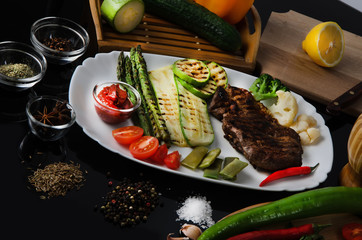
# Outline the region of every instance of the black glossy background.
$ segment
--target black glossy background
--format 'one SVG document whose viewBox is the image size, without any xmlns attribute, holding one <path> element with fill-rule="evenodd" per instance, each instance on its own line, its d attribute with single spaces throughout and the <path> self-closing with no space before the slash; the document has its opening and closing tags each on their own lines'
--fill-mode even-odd
<svg viewBox="0 0 362 240">
<path fill-rule="evenodd" d="M 69 82 L 74 69 L 84 58 L 95 54 L 95 37 L 88 4 L 86 0 L 38 0 L 36 1 L 2 1 L 0 8 L 0 41 L 10 40 L 30 43 L 30 26 L 37 19 L 47 16 L 62 16 L 73 20 L 83 25 L 91 34 L 91 45 L 87 55 L 73 64 L 61 67 L 50 65 L 43 81 L 31 90 L 16 94 L 0 90 L 0 162 L 0 185 L 1 203 L 0 216 L 2 220 L 0 235 L 2 239 L 165 239 L 168 233 L 177 231 L 183 222 L 177 220 L 176 211 L 187 197 L 196 195 L 205 196 L 211 203 L 213 210 L 213 219 L 217 220 L 231 212 L 256 203 L 275 200 L 293 194 L 289 192 L 267 192 L 243 189 L 212 184 L 167 173 L 135 163 L 106 150 L 84 134 L 81 128 L 76 123 L 63 141 L 47 147 L 55 154 L 44 158 L 51 161 L 61 159 L 59 152 L 66 151 L 66 159 L 81 164 L 82 168 L 88 171 L 86 184 L 80 191 L 72 192 L 65 197 L 41 201 L 38 194 L 28 188 L 27 179 L 28 169 L 34 162 L 22 164 L 19 154 L 34 150 L 38 145 L 32 138 L 24 115 L 25 103 L 30 96 L 47 94 L 67 97 Z M 124 229 L 104 221 L 103 216 L 93 208 L 109 190 L 107 172 L 111 173 L 111 180 L 115 182 L 124 177 L 148 179 L 155 183 L 162 194 L 159 207 L 152 213 L 148 221 L 130 229 Z M 283 12 L 293 10 L 323 21 L 332 20 L 338 22 L 342 28 L 362 36 L 362 14 L 336 0 L 273 1 L 267 0 L 255 0 L 255 5 L 261 15 L 263 29 L 272 11 Z M 333 117 L 325 114 L 324 106 L 313 103 L 324 118 L 331 131 L 335 151 L 333 168 L 326 181 L 318 187 L 334 186 L 338 185 L 339 172 L 347 161 L 347 140 L 355 118 L 344 115 Z M 23 142 L 23 151 L 19 152 L 19 146 Z M 35 149 L 41 152 L 45 149 Z"/>
</svg>

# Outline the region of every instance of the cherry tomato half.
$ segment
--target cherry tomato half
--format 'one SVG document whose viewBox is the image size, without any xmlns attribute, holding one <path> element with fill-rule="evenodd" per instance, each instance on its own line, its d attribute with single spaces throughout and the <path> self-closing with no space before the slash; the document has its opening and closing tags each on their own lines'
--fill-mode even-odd
<svg viewBox="0 0 362 240">
<path fill-rule="evenodd" d="M 150 157 L 151 159 L 152 160 L 158 163 L 163 164 L 164 162 L 164 160 L 168 153 L 168 149 L 166 144 L 161 144 L 163 145 L 159 146 L 155 154 Z"/>
<path fill-rule="evenodd" d="M 135 126 L 124 126 L 126 127 L 121 127 L 112 131 L 112 134 L 114 138 L 119 144 L 123 145 L 130 144 L 135 141 L 142 137 L 144 131 L 141 127 Z"/>
<path fill-rule="evenodd" d="M 168 168 L 175 170 L 179 168 L 180 166 L 180 157 L 181 157 L 178 151 L 171 152 L 173 153 L 168 154 L 164 160 L 164 162 Z"/>
<path fill-rule="evenodd" d="M 142 137 L 135 141 L 130 144 L 129 149 L 133 157 L 142 160 L 149 158 L 153 155 L 154 155 L 158 148 L 159 144 L 159 142 L 157 138 L 150 136 L 142 136 Z"/>
<path fill-rule="evenodd" d="M 344 225 L 342 229 L 342 234 L 344 239 L 347 240 L 362 240 L 362 224 L 358 223 L 349 223 L 345 225 Z"/>
</svg>

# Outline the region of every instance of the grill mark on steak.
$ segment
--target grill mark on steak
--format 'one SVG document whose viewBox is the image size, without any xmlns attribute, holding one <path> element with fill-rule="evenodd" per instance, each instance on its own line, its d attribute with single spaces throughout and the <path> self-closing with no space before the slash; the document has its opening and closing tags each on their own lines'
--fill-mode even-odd
<svg viewBox="0 0 362 240">
<path fill-rule="evenodd" d="M 236 150 L 242 153 L 252 166 L 258 169 L 269 171 L 274 171 L 291 167 L 302 165 L 302 156 L 303 150 L 301 144 L 299 135 L 293 129 L 280 125 L 277 120 L 270 115 L 268 109 L 261 103 L 255 100 L 251 93 L 245 89 L 229 86 L 225 89 L 219 86 L 210 103 L 209 112 L 218 119 L 222 121 L 222 128 L 224 132 L 224 136 Z"/>
</svg>

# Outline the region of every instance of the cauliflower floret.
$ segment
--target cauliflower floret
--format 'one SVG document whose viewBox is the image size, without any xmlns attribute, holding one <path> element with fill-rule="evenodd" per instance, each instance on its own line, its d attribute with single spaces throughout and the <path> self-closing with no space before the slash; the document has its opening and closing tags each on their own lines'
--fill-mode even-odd
<svg viewBox="0 0 362 240">
<path fill-rule="evenodd" d="M 281 125 L 289 127 L 289 126 L 293 124 L 294 119 L 298 112 L 298 105 L 295 98 L 294 97 L 289 91 L 287 92 L 279 90 L 276 93 L 278 97 L 278 101 L 274 104 L 269 107 L 269 110 L 274 118 L 276 118 Z"/>
<path fill-rule="evenodd" d="M 302 145 L 307 145 L 311 144 L 320 137 L 320 132 L 318 128 L 316 128 L 317 122 L 312 116 L 309 116 L 305 114 L 300 114 L 297 118 L 295 122 L 289 127 L 293 129 L 300 135 Z"/>
<path fill-rule="evenodd" d="M 269 110 L 273 117 L 276 118 L 281 125 L 292 128 L 299 134 L 301 141 L 302 145 L 307 145 L 311 144 L 317 140 L 320 136 L 320 132 L 317 127 L 317 121 L 311 116 L 304 114 L 300 114 L 294 122 L 294 120 L 298 112 L 298 105 L 295 98 L 290 92 L 285 92 L 280 90 L 276 92 L 278 97 L 278 101 L 274 104 L 269 107 Z"/>
</svg>

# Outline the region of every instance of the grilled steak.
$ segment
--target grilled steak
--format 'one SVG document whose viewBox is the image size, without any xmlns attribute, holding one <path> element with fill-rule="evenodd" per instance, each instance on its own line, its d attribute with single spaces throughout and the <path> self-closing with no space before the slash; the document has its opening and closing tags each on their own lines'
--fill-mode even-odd
<svg viewBox="0 0 362 240">
<path fill-rule="evenodd" d="M 218 119 L 222 121 L 222 128 L 224 132 L 224 136 L 236 150 L 242 153 L 245 157 L 255 168 L 270 171 L 274 171 L 291 167 L 302 165 L 302 156 L 303 150 L 301 144 L 299 135 L 293 129 L 280 125 L 277 120 L 270 115 L 267 108 L 261 103 L 255 100 L 251 93 L 245 89 L 228 86 L 227 90 L 219 86 L 209 105 L 209 112 Z"/>
</svg>

